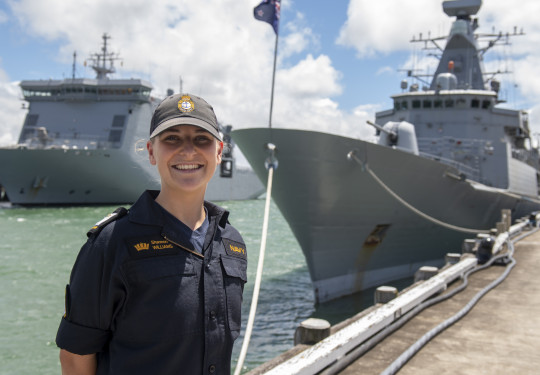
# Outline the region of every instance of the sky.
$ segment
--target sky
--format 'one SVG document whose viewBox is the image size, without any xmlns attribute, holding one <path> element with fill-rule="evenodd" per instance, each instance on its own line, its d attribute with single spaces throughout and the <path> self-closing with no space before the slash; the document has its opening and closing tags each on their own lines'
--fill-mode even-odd
<svg viewBox="0 0 540 375">
<path fill-rule="evenodd" d="M 25 116 L 19 82 L 28 79 L 63 79 L 73 75 L 73 56 L 76 51 L 75 76 L 93 78 L 94 72 L 83 64 L 91 54 L 100 51 L 103 33 L 110 35 L 109 48 L 123 58 L 112 78 L 141 78 L 152 82 L 154 96 L 163 98 L 169 88 L 202 96 L 213 105 L 219 121 L 237 128 L 268 127 L 275 40 L 275 33 L 270 25 L 253 18 L 253 9 L 261 0 L 46 0 L 0 0 L 0 146 L 16 142 Z M 282 0 L 272 121 L 273 127 L 315 130 L 365 139 L 373 136 L 375 130 L 365 123 L 375 118 L 375 112 L 393 107 L 390 96 L 400 92 L 400 82 L 407 78 L 405 70 L 413 68 L 433 73 L 437 62 L 435 57 L 424 57 L 421 43 L 409 43 L 414 36 L 446 36 L 453 20 L 442 12 L 442 0 L 334 0 Z M 479 33 L 524 31 L 525 35 L 512 38 L 511 44 L 493 48 L 485 56 L 486 71 L 511 71 L 498 77 L 502 82 L 501 96 L 508 100 L 503 107 L 529 110 L 532 132 L 540 132 L 540 75 L 536 71 L 540 63 L 540 23 L 536 20 L 540 10 L 539 0 L 521 0 L 518 6 L 506 0 L 485 0 L 479 13 Z"/>
</svg>

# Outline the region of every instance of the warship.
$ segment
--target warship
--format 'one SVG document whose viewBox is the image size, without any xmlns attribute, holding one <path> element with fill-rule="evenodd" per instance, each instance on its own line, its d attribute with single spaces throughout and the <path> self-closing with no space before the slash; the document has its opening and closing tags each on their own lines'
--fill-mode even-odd
<svg viewBox="0 0 540 375">
<path fill-rule="evenodd" d="M 312 281 L 316 301 L 322 302 L 412 276 L 421 266 L 443 266 L 445 253 L 461 251 L 464 240 L 489 231 L 501 218 L 501 209 L 511 210 L 513 219 L 522 217 L 539 208 L 539 152 L 531 138 L 528 117 L 526 111 L 501 108 L 500 82 L 493 77 L 486 78 L 483 61 L 484 53 L 496 44 L 505 43 L 512 34 L 479 34 L 476 15 L 481 6 L 481 0 L 459 0 L 442 2 L 443 11 L 453 20 L 449 36 L 414 40 L 434 47 L 446 40 L 440 51 L 438 67 L 425 87 L 402 82 L 401 93 L 392 96 L 393 108 L 376 113 L 373 125 L 378 136 L 374 142 L 315 131 L 275 128 L 249 128 L 232 131 L 234 139 L 263 182 L 267 173 L 265 144 L 273 144 L 279 165 L 273 175 L 272 198 L 287 221 L 304 254 Z M 479 46 L 482 41 L 488 42 L 486 47 Z"/>
<path fill-rule="evenodd" d="M 114 61 L 119 59 L 118 55 L 108 51 L 107 41 L 111 37 L 104 33 L 101 52 L 93 54 L 89 59 L 96 74 L 96 79 L 75 78 L 75 57 L 72 77 L 61 80 L 25 80 L 20 83 L 24 99 L 28 103 L 26 116 L 16 145 L 0 148 L 0 183 L 2 190 L 2 200 L 15 205 L 84 205 L 133 203 L 145 189 L 160 189 L 160 180 L 156 169 L 149 163 L 146 151 L 146 142 L 151 116 L 160 100 L 151 95 L 152 86 L 149 82 L 139 79 L 113 79 L 108 76 L 115 72 Z M 236 167 L 234 155 L 234 144 L 230 137 L 231 126 L 225 126 L 223 161 L 207 188 L 206 199 L 215 201 L 253 199 L 264 193 L 264 187 L 251 169 Z"/>
</svg>

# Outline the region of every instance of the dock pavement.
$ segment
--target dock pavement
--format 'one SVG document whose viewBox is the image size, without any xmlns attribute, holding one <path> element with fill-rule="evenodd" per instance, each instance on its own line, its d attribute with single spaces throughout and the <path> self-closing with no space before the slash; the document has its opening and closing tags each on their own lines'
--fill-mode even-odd
<svg viewBox="0 0 540 375">
<path fill-rule="evenodd" d="M 540 231 L 515 242 L 514 258 L 517 263 L 505 280 L 481 299 L 468 314 L 431 340 L 396 373 L 400 375 L 426 375 L 463 374 L 518 375 L 540 374 Z M 471 274 L 467 288 L 451 298 L 428 308 L 413 318 L 397 331 L 387 337 L 375 347 L 340 372 L 341 375 L 379 374 L 384 370 L 403 352 L 427 332 L 458 312 L 482 289 L 504 272 L 505 266 L 495 265 L 490 268 Z"/>
</svg>

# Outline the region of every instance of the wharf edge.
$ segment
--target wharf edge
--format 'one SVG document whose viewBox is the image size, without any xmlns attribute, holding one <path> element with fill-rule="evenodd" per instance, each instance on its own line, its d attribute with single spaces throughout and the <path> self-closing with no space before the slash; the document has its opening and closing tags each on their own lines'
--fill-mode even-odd
<svg viewBox="0 0 540 375">
<path fill-rule="evenodd" d="M 450 374 L 460 373 L 475 374 L 536 374 L 540 365 L 540 356 L 537 349 L 540 345 L 540 277 L 536 271 L 540 265 L 540 232 L 536 231 L 516 242 L 514 258 L 518 263 L 504 281 L 481 299 L 465 317 L 435 337 L 401 368 L 398 374 L 431 374 L 435 373 Z M 482 289 L 500 276 L 507 268 L 500 265 L 494 265 L 470 276 L 467 288 L 451 298 L 428 308 L 415 316 L 398 330 L 384 339 L 373 348 L 338 372 L 327 369 L 313 370 L 299 368 L 298 374 L 379 374 L 423 335 L 459 311 Z M 249 372 L 248 375 L 272 374 L 291 358 L 307 357 L 314 346 L 299 344 L 281 355 Z M 355 316 L 331 328 L 332 335 L 371 314 L 382 305 L 378 304 L 366 309 Z M 497 237 L 497 243 L 506 236 L 511 237 L 531 229 L 531 225 L 522 222 L 513 226 L 505 233 Z M 449 284 L 446 293 L 452 291 L 460 282 Z M 401 294 L 423 283 L 416 283 Z"/>
</svg>

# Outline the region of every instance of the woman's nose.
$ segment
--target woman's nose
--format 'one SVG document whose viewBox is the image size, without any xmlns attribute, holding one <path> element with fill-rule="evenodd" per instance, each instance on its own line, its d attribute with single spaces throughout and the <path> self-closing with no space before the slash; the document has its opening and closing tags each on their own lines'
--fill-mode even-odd
<svg viewBox="0 0 540 375">
<path fill-rule="evenodd" d="M 195 153 L 195 147 L 192 141 L 193 140 L 185 140 L 181 145 L 179 149 L 179 153 L 186 154 L 191 154 Z"/>
</svg>

